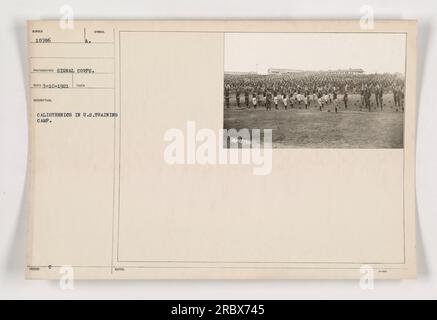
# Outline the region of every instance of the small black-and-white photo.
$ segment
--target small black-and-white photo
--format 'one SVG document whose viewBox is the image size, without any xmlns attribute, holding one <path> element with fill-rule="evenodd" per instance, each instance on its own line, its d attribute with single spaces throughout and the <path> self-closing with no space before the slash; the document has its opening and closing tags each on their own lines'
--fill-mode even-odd
<svg viewBox="0 0 437 320">
<path fill-rule="evenodd" d="M 369 149 L 392 148 L 403 148 L 404 142 L 405 85 L 406 73 L 406 35 L 399 33 L 227 33 L 225 37 L 224 114 L 224 129 L 272 130 L 272 148 L 365 148 Z"/>
</svg>

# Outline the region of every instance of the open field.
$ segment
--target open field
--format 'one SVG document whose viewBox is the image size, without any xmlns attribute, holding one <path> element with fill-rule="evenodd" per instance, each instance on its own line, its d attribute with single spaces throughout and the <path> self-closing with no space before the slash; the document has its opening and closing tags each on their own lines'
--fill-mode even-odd
<svg viewBox="0 0 437 320">
<path fill-rule="evenodd" d="M 372 99 L 374 105 L 371 111 L 360 110 L 359 95 L 349 95 L 349 109 L 344 109 L 341 94 L 337 102 L 340 107 L 339 113 L 335 113 L 332 104 L 323 111 L 319 111 L 317 106 L 313 102 L 307 110 L 302 106 L 295 105 L 293 109 L 286 110 L 280 101 L 279 110 L 266 111 L 262 105 L 256 109 L 236 108 L 235 100 L 231 100 L 231 108 L 224 110 L 224 129 L 273 129 L 273 147 L 278 148 L 403 148 L 404 113 L 394 108 L 392 95 L 384 95 L 384 110 L 374 110 L 375 104 L 373 96 Z M 241 100 L 243 107 L 244 101 L 244 96 Z"/>
</svg>

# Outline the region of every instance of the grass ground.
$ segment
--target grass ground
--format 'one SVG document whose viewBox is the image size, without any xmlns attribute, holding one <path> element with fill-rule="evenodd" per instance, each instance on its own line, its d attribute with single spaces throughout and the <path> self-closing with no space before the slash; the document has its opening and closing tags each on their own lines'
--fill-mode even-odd
<svg viewBox="0 0 437 320">
<path fill-rule="evenodd" d="M 273 129 L 273 147 L 278 148 L 403 148 L 404 113 L 394 107 L 393 98 L 389 95 L 384 96 L 384 110 L 375 110 L 374 100 L 371 112 L 360 109 L 360 95 L 349 95 L 349 108 L 345 109 L 340 95 L 338 101 L 339 113 L 334 113 L 333 103 L 320 112 L 316 104 L 312 103 L 307 110 L 303 105 L 296 106 L 292 109 L 285 110 L 281 101 L 279 105 L 279 110 L 266 111 L 262 105 L 256 109 L 243 107 L 244 97 L 241 101 L 243 108 L 237 108 L 235 99 L 231 101 L 231 107 L 224 110 L 224 129 Z"/>
</svg>

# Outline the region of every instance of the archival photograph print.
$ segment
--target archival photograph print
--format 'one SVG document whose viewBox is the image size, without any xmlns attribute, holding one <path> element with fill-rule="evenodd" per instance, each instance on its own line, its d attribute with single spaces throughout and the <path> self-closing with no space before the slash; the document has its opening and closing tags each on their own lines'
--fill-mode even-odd
<svg viewBox="0 0 437 320">
<path fill-rule="evenodd" d="M 366 149 L 403 148 L 405 100 L 406 58 L 406 33 L 373 33 L 225 33 L 224 116 L 224 129 L 272 130 L 272 148 L 359 148 Z"/>
</svg>

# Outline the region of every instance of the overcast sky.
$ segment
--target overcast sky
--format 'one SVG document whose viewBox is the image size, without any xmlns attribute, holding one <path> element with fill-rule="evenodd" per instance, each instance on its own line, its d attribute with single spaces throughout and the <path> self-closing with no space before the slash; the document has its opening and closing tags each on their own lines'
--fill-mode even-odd
<svg viewBox="0 0 437 320">
<path fill-rule="evenodd" d="M 305 70 L 326 70 L 356 68 L 362 68 L 367 73 L 405 73 L 405 64 L 406 38 L 405 34 L 345 33 L 339 34 L 327 33 L 323 34 L 285 33 L 226 33 L 225 38 L 225 71 L 256 71 L 258 65 L 258 73 L 267 73 L 267 68 L 287 68 Z"/>
</svg>

